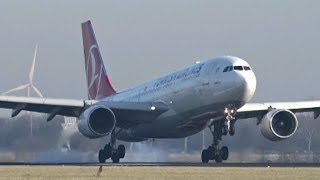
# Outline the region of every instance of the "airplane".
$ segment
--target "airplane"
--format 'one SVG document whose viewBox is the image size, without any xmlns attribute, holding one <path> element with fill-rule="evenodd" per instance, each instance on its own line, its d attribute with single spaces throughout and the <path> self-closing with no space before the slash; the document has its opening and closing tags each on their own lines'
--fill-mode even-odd
<svg viewBox="0 0 320 180">
<path fill-rule="evenodd" d="M 105 163 L 107 159 L 111 159 L 113 163 L 119 163 L 120 159 L 124 158 L 126 153 L 125 146 L 121 144 L 117 146 L 117 140 L 129 142 L 140 142 L 148 139 L 175 138 L 184 138 L 200 132 L 206 128 L 210 129 L 213 138 L 212 145 L 202 151 L 201 159 L 204 164 L 212 160 L 219 164 L 229 158 L 229 150 L 227 146 L 219 146 L 223 136 L 235 134 L 235 123 L 242 119 L 255 118 L 263 136 L 272 141 L 279 141 L 289 138 L 296 132 L 298 125 L 296 113 L 305 112 L 312 112 L 316 119 L 320 114 L 320 101 L 283 102 L 265 103 L 248 103 L 255 93 L 257 80 L 251 66 L 243 59 L 233 56 L 223 56 L 196 63 L 191 66 L 118 93 L 113 87 L 109 76 L 106 71 L 94 33 L 91 21 L 82 22 L 82 30 L 85 66 L 88 94 L 88 99 L 82 100 L 58 99 L 26 97 L 0 96 L 0 108 L 12 109 L 12 117 L 18 115 L 22 110 L 39 112 L 48 114 L 47 121 L 51 121 L 56 115 L 68 116 L 78 118 L 78 129 L 85 137 L 93 139 L 110 136 L 110 141 L 99 152 L 98 157 L 99 163 Z"/>
</svg>

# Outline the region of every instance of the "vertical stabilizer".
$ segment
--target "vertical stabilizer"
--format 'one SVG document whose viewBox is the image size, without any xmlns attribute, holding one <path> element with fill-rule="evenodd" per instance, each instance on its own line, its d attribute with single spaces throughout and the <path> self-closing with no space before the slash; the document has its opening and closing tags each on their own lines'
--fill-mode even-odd
<svg viewBox="0 0 320 180">
<path fill-rule="evenodd" d="M 82 23 L 82 29 L 83 43 L 85 62 L 85 66 L 87 82 L 88 94 L 88 98 L 95 100 L 103 98 L 111 95 L 116 93 L 113 87 L 105 69 L 103 62 L 97 42 L 94 34 L 92 26 L 90 21 L 85 21 L 87 22 Z"/>
</svg>

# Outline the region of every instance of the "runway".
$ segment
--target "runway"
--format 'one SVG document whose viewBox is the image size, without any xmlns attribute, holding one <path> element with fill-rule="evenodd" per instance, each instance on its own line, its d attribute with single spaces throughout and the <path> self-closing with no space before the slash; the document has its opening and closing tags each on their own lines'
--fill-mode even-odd
<svg viewBox="0 0 320 180">
<path fill-rule="evenodd" d="M 116 164 L 110 163 L 106 163 L 102 164 L 98 163 L 39 163 L 19 162 L 0 162 L 0 166 L 79 166 L 83 167 L 87 166 L 89 167 L 100 166 L 113 167 L 111 166 L 119 167 L 123 166 L 124 167 L 131 167 L 129 166 L 136 167 L 190 167 L 241 167 L 246 168 L 246 167 L 250 168 L 255 167 L 259 168 L 260 167 L 293 167 L 291 168 L 300 167 L 304 167 L 308 168 L 313 167 L 315 168 L 320 167 L 320 163 L 219 163 L 221 164 L 213 163 L 204 164 L 202 163 L 192 163 L 178 162 L 160 163 L 138 162 L 125 162 Z"/>
</svg>

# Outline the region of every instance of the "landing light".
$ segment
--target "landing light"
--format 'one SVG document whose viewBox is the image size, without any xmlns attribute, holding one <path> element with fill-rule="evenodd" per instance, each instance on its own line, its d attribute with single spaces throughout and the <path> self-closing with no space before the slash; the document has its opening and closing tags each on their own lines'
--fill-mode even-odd
<svg viewBox="0 0 320 180">
<path fill-rule="evenodd" d="M 156 107 L 155 106 L 151 106 L 150 110 L 151 108 L 151 112 L 152 111 L 156 110 Z"/>
</svg>

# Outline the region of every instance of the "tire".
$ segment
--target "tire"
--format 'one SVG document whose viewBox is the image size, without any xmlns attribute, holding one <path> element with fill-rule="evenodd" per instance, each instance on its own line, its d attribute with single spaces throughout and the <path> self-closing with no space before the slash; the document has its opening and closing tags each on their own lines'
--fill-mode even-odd
<svg viewBox="0 0 320 180">
<path fill-rule="evenodd" d="M 208 150 L 206 149 L 204 150 L 203 150 L 201 155 L 202 163 L 208 163 L 209 161 Z"/>
<path fill-rule="evenodd" d="M 215 162 L 218 163 L 222 163 L 222 159 L 223 160 L 221 155 L 217 155 L 215 158 Z"/>
<path fill-rule="evenodd" d="M 207 150 L 207 152 L 209 160 L 214 160 L 215 154 L 215 148 L 213 146 L 209 146 Z"/>
<path fill-rule="evenodd" d="M 126 153 L 126 150 L 124 145 L 119 145 L 117 151 L 118 151 L 118 155 L 120 159 L 124 158 Z"/>
<path fill-rule="evenodd" d="M 222 160 L 227 160 L 229 155 L 229 151 L 228 148 L 229 147 L 223 146 L 220 151 L 221 156 Z"/>
<path fill-rule="evenodd" d="M 113 163 L 119 163 L 120 161 L 120 159 L 118 155 L 116 154 L 111 157 Z"/>
<path fill-rule="evenodd" d="M 98 156 L 99 162 L 100 163 L 105 163 L 107 158 L 106 159 L 106 154 L 104 150 L 101 149 L 99 152 Z"/>
<path fill-rule="evenodd" d="M 106 144 L 104 148 L 104 151 L 106 155 L 106 159 L 109 159 L 111 157 L 112 153 L 112 148 L 110 144 Z"/>
</svg>

